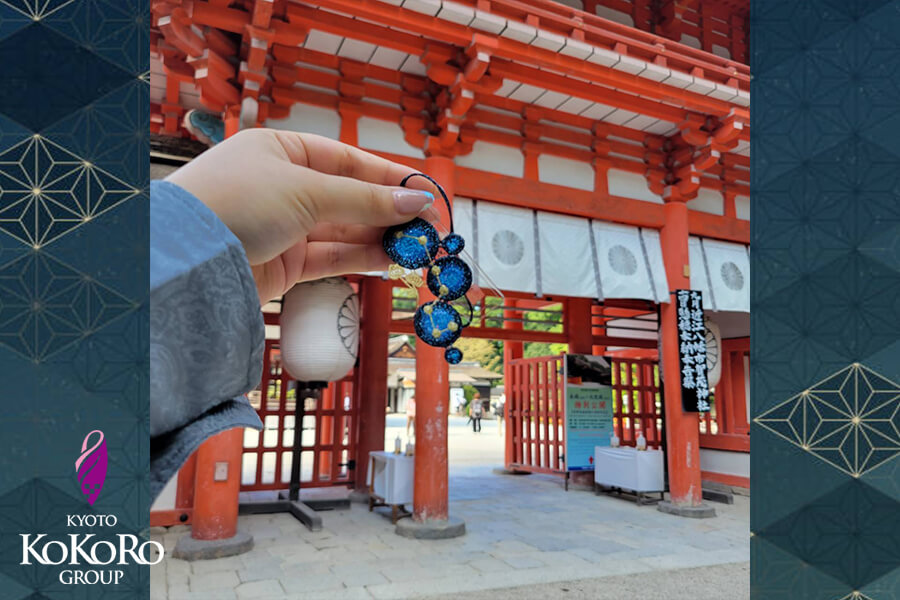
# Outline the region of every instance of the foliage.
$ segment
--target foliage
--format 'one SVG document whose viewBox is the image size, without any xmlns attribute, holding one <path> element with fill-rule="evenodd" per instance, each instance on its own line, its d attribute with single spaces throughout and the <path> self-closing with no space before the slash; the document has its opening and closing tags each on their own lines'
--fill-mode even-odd
<svg viewBox="0 0 900 600">
<path fill-rule="evenodd" d="M 476 361 L 481 367 L 502 375 L 504 370 L 502 341 L 477 338 L 460 338 L 455 344 L 463 353 L 465 361 Z M 538 311 L 525 311 L 522 316 L 524 320 L 523 329 L 531 331 L 563 332 L 562 304 L 555 304 Z M 524 344 L 523 356 L 527 358 L 554 355 L 567 351 L 567 343 L 553 343 L 530 342 Z M 483 306 L 487 327 L 498 327 L 502 325 L 503 299 L 489 295 L 485 300 Z M 415 291 L 400 287 L 394 287 L 395 308 L 402 307 L 403 310 L 415 310 L 414 305 L 418 300 Z M 415 349 L 417 340 L 415 335 L 408 335 L 410 346 Z M 476 313 L 474 327 L 480 318 Z M 467 405 L 471 397 L 467 392 L 466 399 Z"/>
<path fill-rule="evenodd" d="M 523 325 L 523 329 L 531 331 L 543 331 L 557 333 L 563 333 L 563 323 L 562 304 L 555 304 L 546 307 L 540 310 L 526 311 L 523 314 L 524 321 Z"/>
<path fill-rule="evenodd" d="M 557 333 L 563 333 L 562 304 L 557 304 L 545 308 L 541 311 L 529 311 L 525 313 L 525 319 L 524 330 L 543 331 Z M 567 351 L 567 344 L 561 343 L 530 342 L 524 344 L 523 357 L 528 358 L 555 355 Z"/>
<path fill-rule="evenodd" d="M 532 358 L 545 356 L 556 355 L 567 351 L 569 345 L 562 343 L 551 343 L 533 342 L 524 344 L 523 357 L 528 358 Z"/>
<path fill-rule="evenodd" d="M 463 391 L 466 403 L 467 407 L 477 391 L 476 388 L 469 384 L 463 384 Z"/>
<path fill-rule="evenodd" d="M 481 367 L 502 375 L 503 371 L 503 343 L 499 341 L 475 338 L 460 338 L 454 345 L 462 351 L 465 361 L 477 361 Z"/>
</svg>

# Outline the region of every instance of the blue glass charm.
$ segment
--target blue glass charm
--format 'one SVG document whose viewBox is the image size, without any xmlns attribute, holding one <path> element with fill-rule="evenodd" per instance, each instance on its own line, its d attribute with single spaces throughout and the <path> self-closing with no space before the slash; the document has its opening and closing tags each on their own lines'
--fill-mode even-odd
<svg viewBox="0 0 900 600">
<path fill-rule="evenodd" d="M 440 240 L 436 229 L 428 222 L 419 217 L 408 223 L 392 227 L 387 230 L 383 238 L 383 248 L 390 258 L 398 264 L 408 269 L 422 268 L 431 264 L 440 247 Z"/>
<path fill-rule="evenodd" d="M 463 237 L 455 233 L 450 233 L 442 240 L 442 246 L 447 253 L 452 256 L 459 254 L 465 248 L 465 242 Z"/>
<path fill-rule="evenodd" d="M 437 300 L 425 304 L 419 307 L 414 316 L 414 325 L 417 336 L 428 345 L 439 347 L 448 347 L 460 337 L 462 329 L 462 321 L 457 311 L 448 303 Z"/>
<path fill-rule="evenodd" d="M 468 265 L 461 259 L 455 256 L 448 256 L 436 260 L 428 270 L 427 283 L 430 291 L 441 300 L 454 300 L 464 295 L 472 285 L 472 272 Z"/>
<path fill-rule="evenodd" d="M 414 314 L 413 322 L 416 335 L 428 345 L 445 348 L 445 360 L 452 365 L 462 361 L 463 352 L 451 346 L 460 336 L 463 328 L 471 323 L 475 309 L 466 295 L 473 283 L 472 269 L 457 255 L 465 248 L 464 238 L 453 232 L 452 207 L 444 190 L 430 177 L 421 173 L 414 173 L 404 178 L 399 185 L 404 186 L 413 177 L 422 177 L 434 184 L 442 196 L 450 215 L 450 232 L 442 241 L 435 226 L 419 217 L 405 224 L 387 228 L 382 241 L 385 252 L 396 264 L 389 265 L 388 274 L 391 279 L 399 279 L 414 291 L 423 285 L 422 277 L 414 270 L 427 267 L 426 282 L 429 290 L 438 298 L 419 307 Z M 468 319 L 464 325 L 459 308 L 450 303 L 461 298 L 468 309 Z M 441 250 L 447 255 L 437 258 Z"/>
<path fill-rule="evenodd" d="M 455 347 L 448 347 L 445 351 L 445 360 L 450 364 L 458 364 L 462 360 L 463 356 L 462 351 Z"/>
</svg>

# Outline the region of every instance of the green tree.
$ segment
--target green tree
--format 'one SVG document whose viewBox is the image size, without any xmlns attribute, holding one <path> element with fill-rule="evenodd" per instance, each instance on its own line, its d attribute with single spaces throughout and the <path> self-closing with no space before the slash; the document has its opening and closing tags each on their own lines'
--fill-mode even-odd
<svg viewBox="0 0 900 600">
<path fill-rule="evenodd" d="M 563 333 L 563 325 L 562 304 L 555 304 L 538 311 L 526 311 L 524 329 L 534 331 L 544 331 L 558 333 Z M 523 357 L 528 358 L 556 355 L 567 350 L 567 344 L 561 343 L 529 342 L 524 344 Z"/>
<path fill-rule="evenodd" d="M 503 346 L 502 342 L 492 340 L 476 338 L 460 338 L 454 345 L 463 352 L 464 360 L 469 361 L 476 361 L 481 367 L 499 374 L 503 374 Z"/>
<path fill-rule="evenodd" d="M 523 357 L 527 358 L 531 358 L 554 355 L 557 355 L 563 352 L 566 352 L 568 348 L 567 344 L 561 343 L 554 343 L 533 342 L 524 344 Z"/>
</svg>

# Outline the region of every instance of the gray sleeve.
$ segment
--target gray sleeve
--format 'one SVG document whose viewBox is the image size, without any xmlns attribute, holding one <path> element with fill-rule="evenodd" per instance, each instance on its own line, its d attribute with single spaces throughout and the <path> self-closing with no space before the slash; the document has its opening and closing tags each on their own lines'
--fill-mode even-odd
<svg viewBox="0 0 900 600">
<path fill-rule="evenodd" d="M 255 285 L 245 253 L 239 241 L 211 211 L 192 195 L 171 183 L 154 181 L 151 186 L 150 407 L 151 459 L 151 496 L 155 497 L 187 457 L 209 436 L 234 427 L 261 427 L 261 422 L 244 394 L 260 383 L 265 331 Z"/>
</svg>

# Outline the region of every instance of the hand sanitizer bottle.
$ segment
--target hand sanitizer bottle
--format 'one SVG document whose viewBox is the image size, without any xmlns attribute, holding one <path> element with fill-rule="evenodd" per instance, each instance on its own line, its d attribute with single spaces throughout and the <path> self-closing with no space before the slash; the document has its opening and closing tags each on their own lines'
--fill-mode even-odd
<svg viewBox="0 0 900 600">
<path fill-rule="evenodd" d="M 620 443 L 620 438 L 614 433 L 613 433 L 610 438 L 610 447 L 619 447 Z"/>
<path fill-rule="evenodd" d="M 398 435 L 395 440 L 394 447 L 394 453 L 398 455 L 402 453 L 402 442 L 400 436 Z"/>
<path fill-rule="evenodd" d="M 640 432 L 636 440 L 636 450 L 643 451 L 647 449 L 647 441 L 643 433 L 644 432 Z"/>
</svg>

